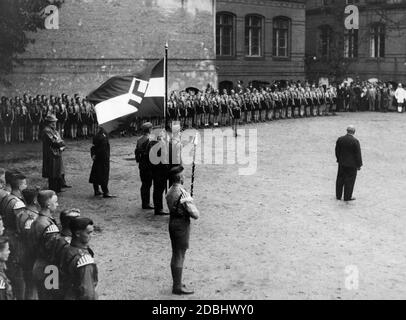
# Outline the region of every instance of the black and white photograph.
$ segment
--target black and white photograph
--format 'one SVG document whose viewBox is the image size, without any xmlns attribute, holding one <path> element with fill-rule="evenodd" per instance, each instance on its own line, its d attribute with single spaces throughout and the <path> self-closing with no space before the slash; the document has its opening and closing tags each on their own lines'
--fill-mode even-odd
<svg viewBox="0 0 406 320">
<path fill-rule="evenodd" d="M 406 0 L 0 0 L 0 300 L 154 300 L 149 316 L 235 315 L 248 317 L 258 311 L 250 301 L 299 300 L 401 300 L 406 298 L 406 255 L 402 248 L 406 241 L 406 139 Z M 177 303 L 194 303 L 195 308 L 175 307 Z M 198 303 L 214 301 L 216 305 Z"/>
</svg>

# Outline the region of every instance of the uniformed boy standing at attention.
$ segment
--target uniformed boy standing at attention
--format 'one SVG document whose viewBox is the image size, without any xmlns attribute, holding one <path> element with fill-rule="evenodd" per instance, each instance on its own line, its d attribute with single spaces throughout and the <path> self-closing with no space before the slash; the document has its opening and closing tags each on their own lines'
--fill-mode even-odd
<svg viewBox="0 0 406 320">
<path fill-rule="evenodd" d="M 170 169 L 170 174 L 173 185 L 169 190 L 166 197 L 168 207 L 170 211 L 169 228 L 172 250 L 171 269 L 173 281 L 173 294 L 182 295 L 193 294 L 195 291 L 187 289 L 185 285 L 182 284 L 182 277 L 183 267 L 186 251 L 189 247 L 190 227 L 190 218 L 197 219 L 199 218 L 199 212 L 193 202 L 193 200 L 189 193 L 183 188 L 184 178 L 182 165 Z"/>
<path fill-rule="evenodd" d="M 65 291 L 65 300 L 97 300 L 96 288 L 98 281 L 98 270 L 94 258 L 94 254 L 89 245 L 94 229 L 93 222 L 90 218 L 78 217 L 70 221 L 70 226 L 72 237 L 71 243 L 66 249 L 61 262 L 61 269 L 63 274 L 64 282 L 63 287 Z"/>
<path fill-rule="evenodd" d="M 54 252 L 55 244 L 59 236 L 59 229 L 53 216 L 53 215 L 58 207 L 58 198 L 55 192 L 51 190 L 45 190 L 39 192 L 37 199 L 40 206 L 40 211 L 38 217 L 32 224 L 29 233 L 29 238 L 36 254 L 33 270 L 33 276 L 38 295 L 39 300 L 54 300 L 56 291 L 55 288 L 47 288 L 45 282 L 46 277 L 49 275 L 45 273 L 46 267 L 52 265 L 52 259 Z"/>
</svg>

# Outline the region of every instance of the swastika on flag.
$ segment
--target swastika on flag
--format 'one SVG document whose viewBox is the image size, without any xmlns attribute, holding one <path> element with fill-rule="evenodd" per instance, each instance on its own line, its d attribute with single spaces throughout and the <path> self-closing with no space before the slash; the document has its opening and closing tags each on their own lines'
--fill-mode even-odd
<svg viewBox="0 0 406 320">
<path fill-rule="evenodd" d="M 141 104 L 142 101 L 147 90 L 149 82 L 135 78 L 134 78 L 131 85 L 129 93 L 130 95 L 130 99 L 128 103 L 128 104 L 133 106 L 136 107 Z"/>
</svg>

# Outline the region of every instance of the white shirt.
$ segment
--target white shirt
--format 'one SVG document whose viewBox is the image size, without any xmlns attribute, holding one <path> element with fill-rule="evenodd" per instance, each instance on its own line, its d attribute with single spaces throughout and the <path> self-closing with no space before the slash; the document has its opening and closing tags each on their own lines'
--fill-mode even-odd
<svg viewBox="0 0 406 320">
<path fill-rule="evenodd" d="M 406 100 L 406 90 L 404 88 L 400 88 L 399 86 L 395 92 L 395 97 L 398 103 L 404 103 Z"/>
</svg>

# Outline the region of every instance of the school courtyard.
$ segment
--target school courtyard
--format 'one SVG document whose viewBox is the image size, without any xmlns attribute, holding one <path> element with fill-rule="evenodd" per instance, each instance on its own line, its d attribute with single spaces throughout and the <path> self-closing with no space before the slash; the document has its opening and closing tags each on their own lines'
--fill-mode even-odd
<svg viewBox="0 0 406 320">
<path fill-rule="evenodd" d="M 337 116 L 280 121 L 248 125 L 241 129 L 257 129 L 256 174 L 245 176 L 238 175 L 241 164 L 198 164 L 196 168 L 194 199 L 201 213 L 201 219 L 192 222 L 191 240 L 185 263 L 184 282 L 195 290 L 196 294 L 182 299 L 402 299 L 406 296 L 406 254 L 404 248 L 406 241 L 406 182 L 406 114 L 388 113 L 341 113 Z M 137 164 L 133 161 L 136 138 L 111 138 L 111 163 L 110 190 L 120 198 L 108 200 L 93 197 L 93 188 L 88 182 L 91 166 L 90 141 L 67 141 L 68 147 L 64 154 L 67 181 L 74 187 L 60 196 L 60 208 L 80 208 L 83 215 L 92 218 L 97 226 L 92 245 L 99 268 L 99 280 L 98 291 L 100 299 L 179 299 L 171 294 L 171 276 L 169 267 L 171 251 L 168 229 L 168 217 L 155 217 L 152 211 L 142 211 L 140 199 L 140 182 Z M 360 140 L 364 165 L 358 176 L 354 195 L 358 200 L 348 204 L 335 200 L 335 182 L 337 167 L 334 150 L 336 140 L 351 123 L 357 127 L 356 137 Z M 0 146 L 0 166 L 20 168 L 29 178 L 28 185 L 48 185 L 41 177 L 42 156 L 40 143 L 11 146 Z M 190 189 L 191 165 L 186 165 L 186 188 Z"/>
</svg>

